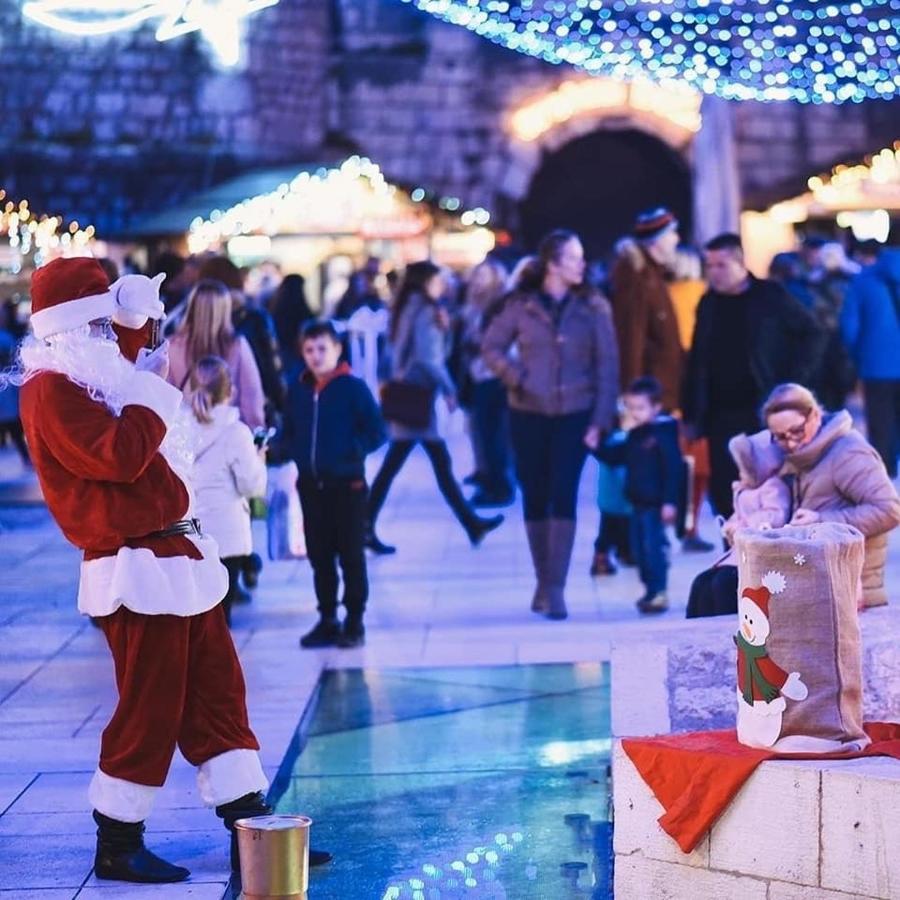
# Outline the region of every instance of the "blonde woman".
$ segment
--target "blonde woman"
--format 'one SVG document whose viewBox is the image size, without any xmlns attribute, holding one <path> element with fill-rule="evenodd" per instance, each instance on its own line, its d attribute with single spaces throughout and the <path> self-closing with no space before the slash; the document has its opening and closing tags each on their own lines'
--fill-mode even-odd
<svg viewBox="0 0 900 900">
<path fill-rule="evenodd" d="M 239 577 L 243 559 L 253 551 L 248 498 L 264 495 L 266 486 L 266 469 L 263 451 L 256 448 L 251 430 L 239 420 L 238 410 L 231 405 L 233 389 L 229 368 L 223 359 L 207 355 L 194 366 L 189 381 L 191 404 L 195 422 L 192 446 L 194 457 L 192 484 L 196 495 L 197 513 L 203 529 L 217 541 L 220 557 L 228 572 L 230 585 L 222 604 L 230 625 L 230 608 L 240 595 Z"/>
<path fill-rule="evenodd" d="M 221 282 L 206 279 L 199 282 L 188 297 L 184 318 L 170 341 L 169 353 L 170 361 L 168 382 L 183 390 L 189 390 L 188 379 L 193 368 L 203 357 L 214 356 L 223 359 L 228 367 L 234 390 L 231 404 L 237 407 L 241 421 L 252 429 L 265 425 L 265 399 L 259 371 L 251 349 L 245 338 L 235 333 L 232 323 L 232 294 Z"/>
<path fill-rule="evenodd" d="M 900 500 L 880 457 L 860 433 L 854 429 L 850 414 L 845 410 L 832 413 L 825 412 L 810 390 L 798 384 L 786 383 L 774 388 L 764 406 L 761 414 L 772 439 L 785 458 L 779 475 L 787 480 L 792 492 L 792 524 L 809 525 L 821 522 L 839 522 L 855 526 L 866 538 L 863 578 L 863 605 L 867 607 L 887 604 L 884 580 L 888 533 L 900 524 Z"/>
</svg>

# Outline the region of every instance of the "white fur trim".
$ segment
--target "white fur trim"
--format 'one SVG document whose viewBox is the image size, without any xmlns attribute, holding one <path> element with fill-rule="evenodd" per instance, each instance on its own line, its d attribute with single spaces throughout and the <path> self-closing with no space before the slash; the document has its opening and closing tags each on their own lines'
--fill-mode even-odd
<svg viewBox="0 0 900 900">
<path fill-rule="evenodd" d="M 180 390 L 169 384 L 162 378 L 150 372 L 135 370 L 133 378 L 129 380 L 123 393 L 124 406 L 137 405 L 149 408 L 161 418 L 168 428 L 179 409 L 183 398 Z"/>
<path fill-rule="evenodd" d="M 82 562 L 77 606 L 82 614 L 93 616 L 107 616 L 123 606 L 137 613 L 149 615 L 170 614 L 184 617 L 206 612 L 222 600 L 228 589 L 227 571 L 221 563 L 217 544 L 211 537 L 192 535 L 190 539 L 203 555 L 203 560 L 193 560 L 187 557 L 157 557 L 148 549 L 121 548 L 115 556 Z"/>
<path fill-rule="evenodd" d="M 116 310 L 115 296 L 110 290 L 102 294 L 93 295 L 63 302 L 31 314 L 31 328 L 36 337 L 42 339 L 54 334 L 75 329 L 96 319 L 112 317 Z"/>
<path fill-rule="evenodd" d="M 92 807 L 103 815 L 121 822 L 135 823 L 144 821 L 150 814 L 158 787 L 139 784 L 110 776 L 97 768 L 89 786 L 88 795 Z"/>
<path fill-rule="evenodd" d="M 249 793 L 258 791 L 265 792 L 270 784 L 263 771 L 257 750 L 235 749 L 221 754 L 201 764 L 198 769 L 197 782 L 202 801 L 208 807 L 214 807 L 229 803 Z"/>
</svg>

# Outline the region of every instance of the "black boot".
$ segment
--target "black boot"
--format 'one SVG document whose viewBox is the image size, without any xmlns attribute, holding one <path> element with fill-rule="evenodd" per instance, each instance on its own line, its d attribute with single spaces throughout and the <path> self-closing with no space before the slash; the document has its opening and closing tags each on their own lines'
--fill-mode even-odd
<svg viewBox="0 0 900 900">
<path fill-rule="evenodd" d="M 97 847 L 94 866 L 96 878 L 103 880 L 115 880 L 137 883 L 174 883 L 183 881 L 191 875 L 188 869 L 168 863 L 147 849 L 143 840 L 144 826 L 142 822 L 134 823 L 121 822 L 94 811 L 93 817 L 98 826 L 97 835 Z"/>
<path fill-rule="evenodd" d="M 254 589 L 258 586 L 259 574 L 263 567 L 263 561 L 259 554 L 254 552 L 244 557 L 243 562 L 242 570 L 244 585 L 249 589 Z"/>
<path fill-rule="evenodd" d="M 231 836 L 230 854 L 232 871 L 238 872 L 240 868 L 237 836 L 233 824 L 240 819 L 271 815 L 273 811 L 266 801 L 264 795 L 260 792 L 255 792 L 243 796 L 232 802 L 216 807 L 216 813 L 223 821 Z M 332 855 L 325 851 L 309 849 L 309 865 L 313 867 L 323 865 L 331 861 Z"/>
<path fill-rule="evenodd" d="M 354 648 L 363 646 L 365 642 L 365 630 L 361 616 L 348 616 L 344 623 L 342 632 L 337 644 L 338 647 L 346 649 Z"/>
<path fill-rule="evenodd" d="M 300 647 L 305 648 L 321 648 L 336 645 L 341 635 L 341 628 L 336 618 L 321 617 L 317 624 L 306 634 L 300 638 Z"/>
<path fill-rule="evenodd" d="M 481 518 L 475 517 L 470 523 L 466 525 L 466 532 L 473 547 L 479 546 L 487 534 L 497 528 L 504 522 L 504 515 L 497 515 L 489 518 Z"/>
<path fill-rule="evenodd" d="M 374 528 L 371 527 L 367 529 L 364 541 L 364 546 L 377 555 L 391 555 L 396 553 L 396 547 L 384 543 L 379 539 L 374 531 Z"/>
</svg>

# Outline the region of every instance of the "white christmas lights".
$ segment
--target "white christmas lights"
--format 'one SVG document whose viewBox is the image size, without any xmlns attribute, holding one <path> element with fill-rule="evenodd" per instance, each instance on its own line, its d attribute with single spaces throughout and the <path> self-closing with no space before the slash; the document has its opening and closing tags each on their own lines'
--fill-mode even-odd
<svg viewBox="0 0 900 900">
<path fill-rule="evenodd" d="M 156 30 L 156 38 L 163 42 L 194 32 L 200 32 L 223 65 L 234 66 L 240 60 L 240 27 L 243 19 L 260 10 L 277 4 L 279 0 L 28 0 L 23 7 L 23 14 L 29 19 L 61 33 L 77 36 L 101 36 L 129 30 L 151 19 L 163 19 Z"/>
<path fill-rule="evenodd" d="M 412 237 L 427 232 L 432 221 L 428 207 L 418 205 L 426 197 L 423 188 L 419 202 L 387 182 L 379 167 L 368 159 L 354 155 L 337 168 L 322 168 L 314 172 L 302 172 L 289 182 L 279 186 L 277 190 L 249 198 L 225 210 L 214 209 L 206 218 L 198 217 L 190 224 L 188 244 L 191 253 L 199 253 L 227 242 L 239 235 L 318 234 L 358 234 L 364 237 Z M 479 207 L 461 214 L 460 224 L 464 226 L 484 226 L 490 219 L 489 211 Z M 460 209 L 459 198 L 444 198 L 439 205 L 445 209 Z"/>
<path fill-rule="evenodd" d="M 93 226 L 81 227 L 76 220 L 65 225 L 60 216 L 35 215 L 27 200 L 15 201 L 8 198 L 6 192 L 0 188 L 0 237 L 5 237 L 15 260 L 12 267 L 15 274 L 21 270 L 23 259 L 31 258 L 37 267 L 56 255 L 85 255 L 88 251 L 88 246 L 96 234 Z"/>
</svg>

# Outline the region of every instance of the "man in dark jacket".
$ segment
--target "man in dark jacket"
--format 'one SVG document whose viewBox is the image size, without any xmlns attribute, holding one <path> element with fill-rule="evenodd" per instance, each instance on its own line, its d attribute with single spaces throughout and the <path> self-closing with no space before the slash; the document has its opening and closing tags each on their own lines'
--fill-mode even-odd
<svg viewBox="0 0 900 900">
<path fill-rule="evenodd" d="M 352 375 L 348 365 L 339 363 L 343 344 L 330 322 L 312 322 L 304 329 L 302 343 L 306 371 L 289 385 L 280 453 L 296 461 L 299 471 L 299 488 L 309 560 L 313 570 L 320 622 L 299 641 L 304 648 L 329 646 L 354 647 L 364 644 L 363 616 L 368 594 L 368 585 L 364 546 L 368 517 L 364 457 L 386 441 L 386 430 L 378 407 L 366 383 Z M 342 629 L 337 620 L 338 592 L 337 562 L 343 574 L 346 618 Z"/>
<path fill-rule="evenodd" d="M 683 398 L 683 418 L 694 436 L 708 438 L 710 458 L 710 498 L 716 513 L 728 518 L 733 512 L 732 483 L 737 477 L 737 469 L 728 451 L 728 442 L 734 435 L 759 430 L 759 408 L 770 391 L 781 382 L 809 383 L 818 370 L 825 338 L 812 314 L 778 284 L 754 277 L 746 268 L 739 236 L 725 233 L 708 242 L 705 249 L 706 276 L 710 287 L 698 306 Z"/>
</svg>

